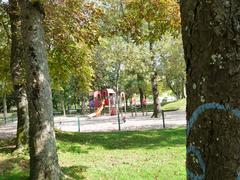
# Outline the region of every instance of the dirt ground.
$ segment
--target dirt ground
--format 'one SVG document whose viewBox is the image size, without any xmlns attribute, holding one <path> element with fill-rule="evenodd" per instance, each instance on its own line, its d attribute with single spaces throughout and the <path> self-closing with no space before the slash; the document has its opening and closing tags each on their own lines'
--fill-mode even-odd
<svg viewBox="0 0 240 180">
<path fill-rule="evenodd" d="M 89 118 L 86 116 L 79 116 L 75 116 L 67 117 L 62 116 L 58 116 L 54 118 L 55 124 L 55 128 L 63 131 L 72 132 L 78 132 L 80 129 L 80 132 L 96 132 L 119 131 L 119 125 L 117 116 L 112 116 L 104 115 L 99 117 Z M 122 117 L 120 117 L 120 128 L 122 131 L 135 130 L 158 129 L 163 128 L 163 121 L 162 117 L 158 118 L 151 118 L 151 112 L 144 116 L 139 112 L 136 116 L 132 116 L 130 112 L 124 115 L 126 121 L 124 122 Z M 171 112 L 164 112 L 165 122 L 165 127 L 168 128 L 183 126 L 186 126 L 186 115 L 185 111 L 175 111 Z M 0 126 L 0 139 L 5 139 L 12 138 L 16 136 L 16 132 L 17 122 L 12 122 L 14 123 L 9 123 L 5 125 Z"/>
</svg>

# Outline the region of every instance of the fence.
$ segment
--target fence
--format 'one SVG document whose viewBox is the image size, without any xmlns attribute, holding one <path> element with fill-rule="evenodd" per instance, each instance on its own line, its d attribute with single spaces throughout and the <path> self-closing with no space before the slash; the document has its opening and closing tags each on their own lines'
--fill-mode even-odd
<svg viewBox="0 0 240 180">
<path fill-rule="evenodd" d="M 121 130 L 125 131 L 132 130 L 155 129 L 167 128 L 171 127 L 186 126 L 186 116 L 185 111 L 167 111 L 162 111 L 161 117 L 157 118 L 151 118 L 152 113 L 150 112 L 146 115 L 143 116 L 142 112 L 138 112 L 136 116 L 132 116 L 132 113 L 127 113 L 122 116 L 114 116 L 104 115 L 97 117 L 90 118 L 87 116 L 81 115 L 69 116 L 65 117 L 61 116 L 55 117 L 55 127 L 63 131 L 76 132 L 90 132 L 113 131 L 117 131 Z"/>
</svg>

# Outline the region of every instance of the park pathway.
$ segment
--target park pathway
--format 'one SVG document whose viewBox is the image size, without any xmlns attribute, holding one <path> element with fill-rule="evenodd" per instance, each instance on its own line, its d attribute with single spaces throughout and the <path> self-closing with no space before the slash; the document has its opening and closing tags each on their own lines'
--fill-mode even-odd
<svg viewBox="0 0 240 180">
<path fill-rule="evenodd" d="M 55 128 L 59 129 L 63 131 L 72 132 L 78 132 L 80 128 L 80 132 L 101 132 L 114 131 L 118 131 L 118 123 L 117 116 L 107 116 L 102 116 L 89 119 L 88 117 L 84 116 L 76 116 L 68 117 L 58 116 L 54 118 L 55 124 Z M 132 117 L 130 112 L 126 114 L 126 122 L 120 121 L 121 130 L 125 131 L 130 130 L 140 130 L 155 129 L 159 129 L 163 128 L 163 124 L 162 117 L 158 118 L 152 118 L 149 116 L 153 113 L 149 112 L 147 116 L 144 116 L 139 112 L 136 117 Z M 170 128 L 186 126 L 186 115 L 185 111 L 174 111 L 170 112 L 165 112 L 165 122 L 166 128 Z M 0 126 L 0 139 L 12 138 L 15 137 L 17 122 L 12 122 L 14 123 L 9 123 L 5 125 Z"/>
</svg>

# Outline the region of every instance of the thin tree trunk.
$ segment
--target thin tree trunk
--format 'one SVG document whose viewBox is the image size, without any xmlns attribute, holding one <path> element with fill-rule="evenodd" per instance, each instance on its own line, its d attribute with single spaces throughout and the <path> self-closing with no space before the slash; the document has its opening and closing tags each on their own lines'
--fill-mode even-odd
<svg viewBox="0 0 240 180">
<path fill-rule="evenodd" d="M 11 26 L 11 59 L 10 66 L 13 84 L 13 87 L 15 96 L 17 111 L 17 116 L 18 120 L 17 127 L 17 131 L 16 148 L 18 149 L 28 144 L 28 131 L 29 127 L 28 108 L 28 103 L 27 99 L 25 83 L 24 76 L 24 67 L 22 50 L 22 43 L 20 21 L 20 10 L 18 5 L 17 0 L 9 0 L 10 9 L 9 13 Z"/>
<path fill-rule="evenodd" d="M 159 95 L 158 89 L 157 78 L 158 77 L 156 67 L 156 63 L 154 59 L 154 58 L 153 54 L 151 57 L 152 65 L 152 72 L 151 81 L 153 97 L 153 113 L 152 117 L 158 118 L 159 117 L 160 109 Z M 153 43 L 151 42 L 149 42 L 149 49 L 152 54 L 153 52 Z"/>
<path fill-rule="evenodd" d="M 52 180 L 56 180 L 60 179 L 60 168 L 58 162 L 58 158 L 56 150 L 54 126 L 53 115 L 52 95 L 49 80 L 47 58 L 45 46 L 43 23 L 44 11 L 41 1 L 19 0 L 22 16 L 22 30 L 24 42 L 24 46 L 26 51 L 27 77 L 27 87 L 29 107 L 29 116 L 30 120 L 29 137 L 30 161 L 30 179 L 33 180 L 47 179 Z"/>
<path fill-rule="evenodd" d="M 65 103 L 63 99 L 61 102 L 62 109 L 63 111 L 63 115 L 66 116 L 66 112 Z"/>
<path fill-rule="evenodd" d="M 166 81 L 167 85 L 177 98 L 178 99 L 182 98 L 181 97 L 181 95 L 177 92 L 179 91 L 175 91 L 174 87 L 172 87 L 172 86 L 167 77 L 166 76 Z"/>
<path fill-rule="evenodd" d="M 182 86 L 181 95 L 182 93 L 181 98 L 183 98 L 181 99 L 186 98 L 185 93 L 185 82 L 183 78 L 182 82 Z"/>
<path fill-rule="evenodd" d="M 4 91 L 3 98 L 3 114 L 5 125 L 7 122 L 7 101 L 6 94 Z"/>
<path fill-rule="evenodd" d="M 140 96 L 140 100 L 141 108 L 143 108 L 142 99 L 143 101 L 144 94 L 142 88 L 140 86 L 139 90 Z"/>
<path fill-rule="evenodd" d="M 142 87 L 141 82 L 143 82 L 144 79 L 141 75 L 137 74 L 138 86 L 140 96 L 140 100 L 141 108 L 143 107 L 142 102 L 142 101 L 144 94 Z"/>
<path fill-rule="evenodd" d="M 217 179 L 240 179 L 240 102 L 239 98 L 240 92 L 240 55 L 239 57 L 240 47 L 239 41 L 240 33 L 240 9 L 240 0 L 222 1 L 183 0 L 181 6 L 183 40 L 187 72 L 187 117 L 188 121 L 187 132 L 187 158 L 186 162 L 188 179 L 204 179 L 208 180 Z"/>
</svg>

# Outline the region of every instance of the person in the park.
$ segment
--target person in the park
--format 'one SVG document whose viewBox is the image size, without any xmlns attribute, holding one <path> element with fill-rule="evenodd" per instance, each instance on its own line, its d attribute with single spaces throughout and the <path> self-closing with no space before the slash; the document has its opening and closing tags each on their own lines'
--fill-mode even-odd
<svg viewBox="0 0 240 180">
<path fill-rule="evenodd" d="M 94 101 L 95 100 L 91 99 L 89 104 L 90 108 L 90 112 L 92 112 L 94 109 Z"/>
<path fill-rule="evenodd" d="M 136 102 L 135 93 L 131 99 L 131 109 L 132 115 L 133 117 L 133 112 L 135 112 L 135 116 L 137 116 L 136 103 Z"/>
<path fill-rule="evenodd" d="M 147 102 L 146 97 L 143 97 L 142 100 L 142 112 L 144 117 L 144 112 L 145 112 L 147 116 Z"/>
</svg>

